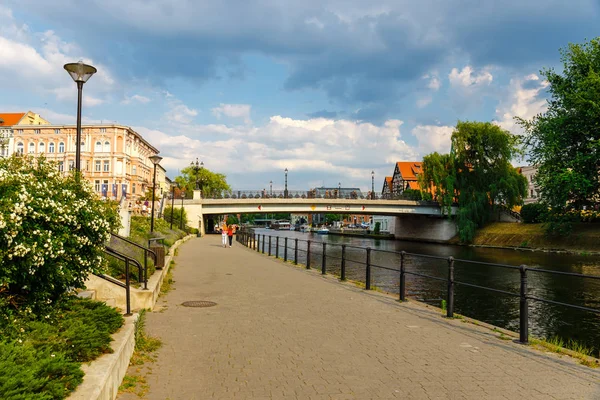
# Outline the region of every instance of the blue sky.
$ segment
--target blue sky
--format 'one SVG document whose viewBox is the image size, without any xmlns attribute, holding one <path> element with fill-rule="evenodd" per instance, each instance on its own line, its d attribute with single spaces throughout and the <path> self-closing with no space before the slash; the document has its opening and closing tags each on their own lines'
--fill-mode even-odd
<svg viewBox="0 0 600 400">
<path fill-rule="evenodd" d="M 375 171 L 378 191 L 385 175 L 392 175 L 395 160 L 418 160 L 431 151 L 448 151 L 451 130 L 458 120 L 494 121 L 512 132 L 520 132 L 512 117 L 530 118 L 546 109 L 547 85 L 538 72 L 543 68 L 560 68 L 559 48 L 597 36 L 600 23 L 600 0 L 519 0 L 491 1 L 455 0 L 393 1 L 323 0 L 283 1 L 97 0 L 5 0 L 0 7 L 0 110 L 7 112 L 33 110 L 54 123 L 75 123 L 76 87 L 61 66 L 82 59 L 100 70 L 84 87 L 84 119 L 89 122 L 112 121 L 133 127 L 162 152 L 164 166 L 171 177 L 197 157 L 211 170 L 225 173 L 232 187 L 243 189 L 266 188 L 271 179 L 275 190 L 283 187 L 284 169 L 289 168 L 289 189 L 305 189 L 319 185 L 370 188 L 371 169 Z"/>
</svg>

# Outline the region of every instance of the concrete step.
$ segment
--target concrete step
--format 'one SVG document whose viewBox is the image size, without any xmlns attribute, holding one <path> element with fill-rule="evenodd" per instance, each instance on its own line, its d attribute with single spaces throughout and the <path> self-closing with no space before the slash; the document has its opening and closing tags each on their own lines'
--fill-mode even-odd
<svg viewBox="0 0 600 400">
<path fill-rule="evenodd" d="M 88 290 L 83 290 L 78 292 L 77 295 L 77 297 L 94 300 L 96 299 L 96 290 L 90 289 L 86 289 Z"/>
</svg>

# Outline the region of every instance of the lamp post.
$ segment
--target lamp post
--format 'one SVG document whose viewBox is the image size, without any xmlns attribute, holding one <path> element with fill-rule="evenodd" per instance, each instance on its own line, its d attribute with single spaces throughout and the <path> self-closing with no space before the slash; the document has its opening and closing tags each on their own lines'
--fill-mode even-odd
<svg viewBox="0 0 600 400">
<path fill-rule="evenodd" d="M 372 177 L 372 185 L 371 198 L 374 199 L 375 199 L 374 190 L 374 172 L 372 169 L 371 173 Z"/>
<path fill-rule="evenodd" d="M 272 189 L 272 185 L 273 183 L 271 179 L 270 184 L 270 197 L 272 197 L 272 192 L 273 194 Z"/>
<path fill-rule="evenodd" d="M 287 198 L 288 196 L 287 180 L 288 170 L 286 167 L 284 171 L 285 173 L 285 183 L 284 198 Z"/>
<path fill-rule="evenodd" d="M 194 172 L 196 177 L 196 184 L 195 189 L 197 190 L 201 190 L 201 188 L 199 184 L 199 180 L 198 175 L 200 171 L 204 168 L 204 163 L 202 162 L 198 163 L 198 158 L 196 158 L 196 162 L 191 162 L 190 166 Z"/>
<path fill-rule="evenodd" d="M 182 191 L 181 194 L 181 206 L 180 223 L 180 229 L 183 230 L 183 201 L 185 197 L 185 192 Z"/>
<path fill-rule="evenodd" d="M 90 65 L 84 64 L 81 60 L 77 63 L 69 63 L 64 65 L 64 68 L 76 83 L 78 90 L 77 122 L 76 141 L 76 152 L 75 167 L 77 176 L 79 176 L 80 172 L 81 131 L 81 118 L 82 94 L 83 84 L 87 82 L 92 75 L 97 72 L 96 68 Z"/>
<path fill-rule="evenodd" d="M 338 191 L 337 195 L 338 199 L 341 198 L 341 182 L 339 182 L 338 185 Z"/>
<path fill-rule="evenodd" d="M 173 222 L 174 204 L 174 198 L 175 188 L 178 186 L 176 182 L 174 182 L 171 184 L 172 192 L 172 201 L 171 206 L 172 208 L 171 213 L 171 217 L 170 228 L 172 231 L 173 227 Z"/>
<path fill-rule="evenodd" d="M 152 234 L 154 227 L 154 210 L 155 196 L 156 174 L 156 168 L 162 159 L 163 158 L 157 155 L 154 155 L 148 158 L 152 161 L 153 165 L 154 163 L 153 176 L 153 184 L 152 195 L 151 216 L 151 222 L 150 231 Z"/>
</svg>

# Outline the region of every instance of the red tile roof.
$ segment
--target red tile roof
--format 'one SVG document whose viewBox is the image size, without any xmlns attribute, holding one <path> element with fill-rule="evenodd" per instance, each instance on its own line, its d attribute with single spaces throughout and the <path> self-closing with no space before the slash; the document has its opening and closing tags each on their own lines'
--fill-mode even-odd
<svg viewBox="0 0 600 400">
<path fill-rule="evenodd" d="M 418 180 L 416 175 L 421 173 L 421 169 L 422 163 L 420 162 L 409 161 L 407 162 L 397 162 L 397 166 L 404 181 L 409 181 L 414 180 L 414 181 Z"/>
<path fill-rule="evenodd" d="M 387 184 L 390 191 L 391 192 L 393 192 L 393 177 L 386 176 L 385 179 L 385 183 Z"/>
<path fill-rule="evenodd" d="M 12 126 L 17 124 L 23 117 L 26 113 L 0 113 L 0 120 L 3 120 L 0 122 L 0 126 Z"/>
</svg>

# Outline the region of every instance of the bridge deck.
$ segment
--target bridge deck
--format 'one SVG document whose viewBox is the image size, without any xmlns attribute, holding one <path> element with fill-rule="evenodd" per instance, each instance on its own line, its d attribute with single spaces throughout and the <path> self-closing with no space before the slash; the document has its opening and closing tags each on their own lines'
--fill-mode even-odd
<svg viewBox="0 0 600 400">
<path fill-rule="evenodd" d="M 439 313 L 410 302 L 402 304 L 387 296 L 374 292 L 366 292 L 350 284 L 342 284 L 332 278 L 323 278 L 315 271 L 307 271 L 253 252 L 235 243 L 231 249 L 220 248 L 220 237 L 209 236 L 191 240 L 182 246 L 174 272 L 175 290 L 159 301 L 166 309 L 148 314 L 147 330 L 162 339 L 164 344 L 148 378 L 149 392 L 144 398 L 151 399 L 450 399 L 561 399 L 600 398 L 600 372 L 577 364 L 569 358 L 546 354 L 512 342 L 499 340 L 491 331 L 457 320 L 445 320 Z M 180 303 L 191 300 L 210 300 L 219 304 L 211 308 L 185 308 Z M 128 394 L 120 399 L 138 398 Z"/>
</svg>

